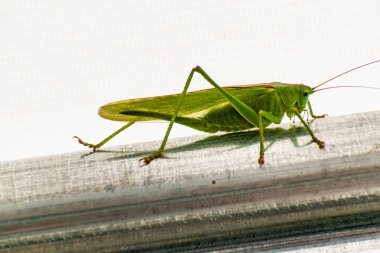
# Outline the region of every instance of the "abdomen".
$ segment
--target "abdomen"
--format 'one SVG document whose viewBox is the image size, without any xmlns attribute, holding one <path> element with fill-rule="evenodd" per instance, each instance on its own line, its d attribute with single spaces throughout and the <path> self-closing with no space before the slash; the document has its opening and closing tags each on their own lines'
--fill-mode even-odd
<svg viewBox="0 0 380 253">
<path fill-rule="evenodd" d="M 244 117 L 239 114 L 236 110 L 228 101 L 222 104 L 211 108 L 209 110 L 202 118 L 206 123 L 206 125 L 211 127 L 216 127 L 219 131 L 228 132 L 238 131 L 250 129 L 254 128 L 258 128 L 258 121 L 257 125 L 253 125 L 247 121 Z M 259 96 L 251 97 L 239 97 L 239 99 L 245 103 L 257 113 L 261 110 L 269 112 L 276 116 L 283 116 L 285 109 L 283 105 L 279 96 L 277 97 L 277 93 L 272 93 L 270 94 L 263 94 Z M 263 117 L 263 124 L 264 128 L 273 123 Z"/>
</svg>

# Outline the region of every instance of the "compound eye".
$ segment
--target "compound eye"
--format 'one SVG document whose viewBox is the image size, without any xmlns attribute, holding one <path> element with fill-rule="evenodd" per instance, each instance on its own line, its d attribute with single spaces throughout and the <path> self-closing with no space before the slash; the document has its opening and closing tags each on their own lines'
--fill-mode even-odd
<svg viewBox="0 0 380 253">
<path fill-rule="evenodd" d="M 307 91 L 304 91 L 303 94 L 306 98 L 308 95 L 309 95 Z"/>
</svg>

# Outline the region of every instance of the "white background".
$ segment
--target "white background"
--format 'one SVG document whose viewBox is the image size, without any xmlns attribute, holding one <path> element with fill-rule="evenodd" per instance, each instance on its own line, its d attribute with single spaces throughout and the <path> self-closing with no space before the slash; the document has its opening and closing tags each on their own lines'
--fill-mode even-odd
<svg viewBox="0 0 380 253">
<path fill-rule="evenodd" d="M 230 85 L 278 81 L 290 83 L 303 83 L 313 86 L 348 69 L 380 58 L 380 1 L 258 1 L 174 0 L 154 1 L 128 0 L 113 1 L 67 0 L 63 1 L 39 0 L 29 1 L 1 0 L 0 8 L 0 160 L 10 160 L 86 149 L 71 138 L 76 134 L 91 142 L 97 142 L 121 126 L 121 122 L 111 122 L 97 116 L 97 109 L 103 104 L 118 100 L 168 94 L 181 92 L 186 79 L 192 67 L 199 64 L 221 85 Z M 316 94 L 310 98 L 316 114 L 327 113 L 332 116 L 380 109 L 380 91 L 360 89 L 335 89 Z M 152 140 L 162 139 L 168 124 L 140 124 L 132 127 L 109 143 L 109 146 Z M 380 87 L 380 63 L 357 71 L 334 81 L 328 85 L 369 85 Z M 183 126 L 175 126 L 172 137 L 199 133 Z M 195 78 L 190 90 L 211 88 L 202 78 Z"/>
</svg>

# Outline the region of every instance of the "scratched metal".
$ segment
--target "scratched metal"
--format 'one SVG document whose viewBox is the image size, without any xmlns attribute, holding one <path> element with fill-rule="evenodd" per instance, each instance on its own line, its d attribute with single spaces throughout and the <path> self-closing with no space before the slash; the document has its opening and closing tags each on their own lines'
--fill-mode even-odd
<svg viewBox="0 0 380 253">
<path fill-rule="evenodd" d="M 258 131 L 252 131 L 230 134 L 206 135 L 170 140 L 166 152 L 166 159 L 155 160 L 148 166 L 140 167 L 138 159 L 152 152 L 161 141 L 109 148 L 93 154 L 89 151 L 0 163 L 0 252 L 104 252 L 138 250 L 161 252 L 219 251 L 224 252 L 254 251 L 289 252 L 319 252 L 324 249 L 331 250 L 325 252 L 347 252 L 351 249 L 376 248 L 380 241 L 380 116 L 380 111 L 315 120 L 311 125 L 317 136 L 326 142 L 325 150 L 320 150 L 302 127 L 285 125 L 280 128 L 269 129 L 266 133 L 266 164 L 261 168 L 257 165 L 258 151 Z"/>
</svg>

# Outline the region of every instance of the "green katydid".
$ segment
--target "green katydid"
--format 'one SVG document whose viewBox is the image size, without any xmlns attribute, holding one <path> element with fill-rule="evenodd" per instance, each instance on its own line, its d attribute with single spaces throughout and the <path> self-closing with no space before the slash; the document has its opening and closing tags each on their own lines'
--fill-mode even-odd
<svg viewBox="0 0 380 253">
<path fill-rule="evenodd" d="M 339 86 L 317 89 L 326 83 L 349 72 L 380 61 L 378 60 L 357 67 L 340 74 L 312 88 L 303 84 L 288 84 L 276 82 L 239 86 L 220 87 L 201 67 L 197 66 L 191 70 L 182 93 L 171 95 L 134 99 L 113 102 L 102 106 L 99 110 L 99 116 L 110 120 L 128 122 L 128 123 L 97 144 L 88 143 L 75 136 L 81 144 L 91 148 L 95 151 L 115 136 L 136 122 L 163 120 L 170 122 L 162 143 L 158 150 L 149 156 L 140 159 L 146 164 L 157 158 L 163 157 L 164 150 L 174 122 L 203 132 L 214 133 L 219 131 L 230 132 L 255 128 L 259 128 L 260 148 L 258 162 L 260 166 L 264 164 L 264 129 L 272 123 L 280 124 L 285 114 L 289 117 L 298 117 L 313 140 L 321 149 L 325 146 L 324 142 L 316 137 L 308 124 L 303 118 L 300 113 L 306 109 L 306 104 L 312 118 L 321 118 L 327 115 L 314 116 L 308 96 L 320 90 L 345 87 L 356 87 L 373 88 L 364 86 Z M 195 72 L 200 74 L 215 88 L 191 92 L 187 91 Z"/>
</svg>

